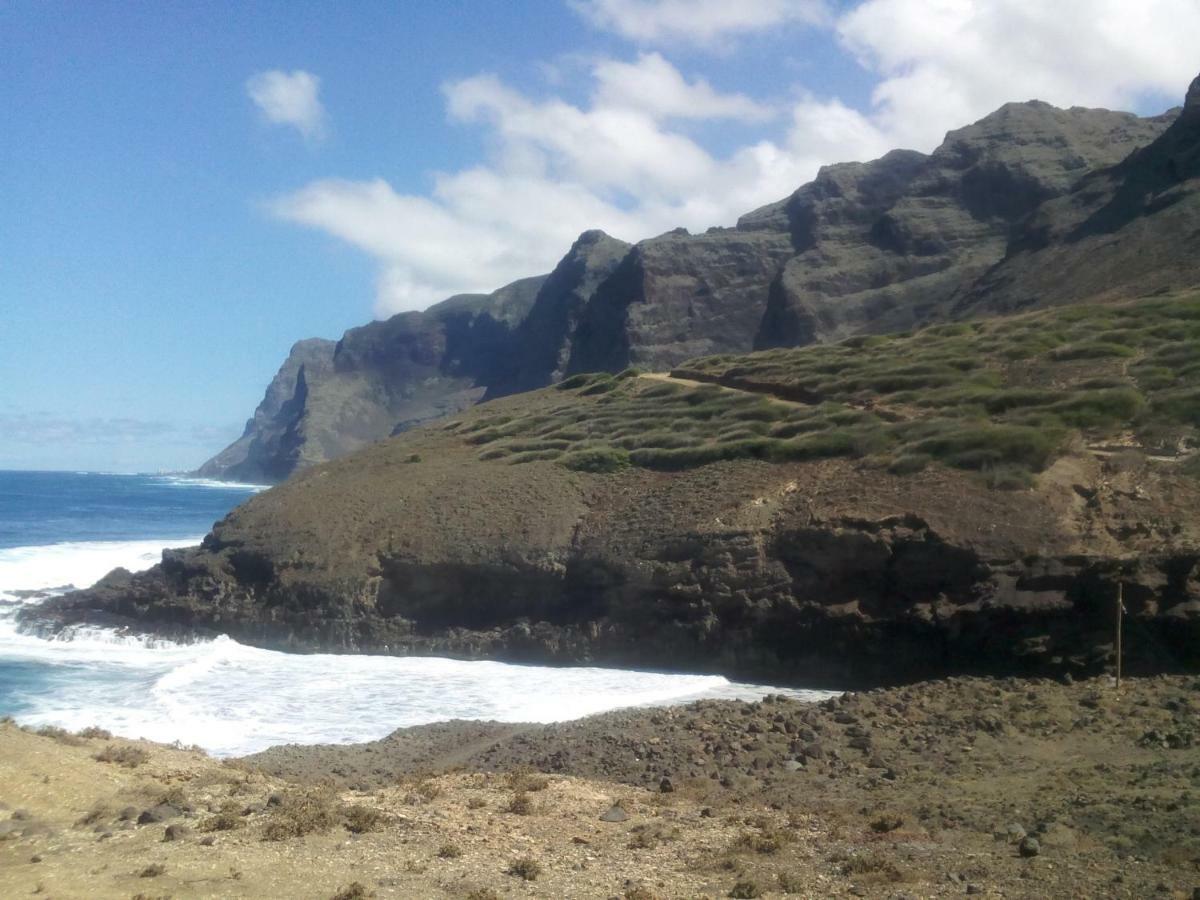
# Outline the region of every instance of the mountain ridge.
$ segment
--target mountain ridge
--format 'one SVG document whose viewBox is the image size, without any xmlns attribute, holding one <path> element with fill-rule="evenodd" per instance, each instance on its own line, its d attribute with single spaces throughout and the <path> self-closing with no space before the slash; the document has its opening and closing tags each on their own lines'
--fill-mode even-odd
<svg viewBox="0 0 1200 900">
<path fill-rule="evenodd" d="M 482 401 L 540 387 L 579 372 L 641 367 L 660 371 L 696 356 L 821 342 L 857 334 L 901 330 L 936 320 L 1006 308 L 1009 301 L 970 291 L 1012 252 L 1011 241 L 1034 211 L 1066 194 L 1087 174 L 1105 170 L 1158 138 L 1181 112 L 1146 118 L 1106 110 L 1060 109 L 1032 100 L 1007 105 L 971 125 L 952 131 L 932 155 L 897 149 L 872 162 L 828 165 L 789 197 L 743 215 L 735 226 L 692 235 L 680 229 L 630 245 L 598 232 L 584 232 L 550 275 L 519 281 L 491 294 L 451 298 L 429 309 L 352 329 L 336 344 L 305 345 L 302 380 L 297 359 L 285 361 L 242 437 L 199 468 L 204 477 L 278 481 L 293 472 Z"/>
</svg>

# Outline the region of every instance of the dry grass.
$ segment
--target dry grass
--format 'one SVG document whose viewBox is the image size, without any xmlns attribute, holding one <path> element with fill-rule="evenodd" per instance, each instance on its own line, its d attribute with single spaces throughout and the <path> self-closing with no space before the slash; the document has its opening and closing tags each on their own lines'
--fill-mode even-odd
<svg viewBox="0 0 1200 900">
<path fill-rule="evenodd" d="M 149 760 L 149 753 L 143 749 L 129 745 L 109 745 L 92 757 L 99 762 L 116 764 L 126 768 L 136 768 Z"/>
<path fill-rule="evenodd" d="M 263 840 L 278 841 L 329 830 L 343 820 L 335 792 L 329 786 L 305 790 L 296 790 L 283 795 L 279 804 L 273 808 L 263 830 Z"/>
<path fill-rule="evenodd" d="M 518 877 L 526 881 L 535 881 L 542 872 L 542 866 L 534 859 L 530 856 L 526 855 L 513 860 L 510 864 L 507 870 L 507 874 Z"/>
</svg>

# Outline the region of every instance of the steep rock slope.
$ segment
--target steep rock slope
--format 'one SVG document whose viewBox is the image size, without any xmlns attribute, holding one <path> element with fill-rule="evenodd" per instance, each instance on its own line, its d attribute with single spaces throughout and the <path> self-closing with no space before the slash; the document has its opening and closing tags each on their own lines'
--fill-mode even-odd
<svg viewBox="0 0 1200 900">
<path fill-rule="evenodd" d="M 293 384 L 305 390 L 283 408 L 267 398 L 240 441 L 202 467 L 207 476 L 275 479 L 412 425 L 497 396 L 540 387 L 570 374 L 635 366 L 663 370 L 692 357 L 836 339 L 853 333 L 898 330 L 953 314 L 955 299 L 1005 257 L 1011 235 L 1040 206 L 1067 193 L 1084 174 L 1111 166 L 1160 137 L 1175 115 L 1146 118 L 1106 110 L 1058 109 L 1037 101 L 1006 106 L 979 122 L 955 132 L 931 155 L 897 150 L 874 162 L 831 165 L 789 198 L 743 216 L 735 228 L 715 228 L 697 236 L 680 229 L 631 247 L 598 232 L 585 232 L 546 281 L 526 280 L 485 297 L 461 298 L 349 332 L 334 352 L 331 379 L 309 364 L 298 383 L 288 362 L 271 388 Z M 970 305 L 973 314 L 1004 306 L 983 299 Z"/>
<path fill-rule="evenodd" d="M 957 314 L 974 314 L 981 310 L 1005 312 L 1092 297 L 1099 298 L 1142 295 L 1200 285 L 1200 81 L 1198 77 L 1191 85 L 1182 111 L 1159 138 L 1114 166 L 1086 175 L 1067 195 L 1043 204 L 1015 237 L 1005 260 L 962 297 L 957 303 Z"/>
<path fill-rule="evenodd" d="M 787 218 L 799 250 L 779 275 L 756 347 L 797 345 L 867 331 L 876 333 L 905 329 L 943 316 L 945 303 L 1004 257 L 1011 232 L 1041 204 L 1066 192 L 1078 179 L 1099 166 L 1110 165 L 1159 136 L 1174 114 L 1148 119 L 1103 110 L 1057 109 L 1041 102 L 1010 104 L 971 126 L 949 133 L 944 143 L 928 157 L 898 150 L 872 163 L 831 166 L 786 202 L 744 217 L 739 227 L 770 226 Z"/>
<path fill-rule="evenodd" d="M 309 379 L 322 380 L 332 372 L 336 342 L 315 338 L 297 342 L 267 388 L 264 398 L 248 421 L 240 438 L 201 466 L 196 473 L 202 477 L 257 482 L 278 480 L 290 473 L 297 435 L 291 427 L 302 413 L 305 404 Z"/>
<path fill-rule="evenodd" d="M 1128 611 L 1128 666 L 1150 672 L 1200 665 L 1200 468 L 1195 365 L 1160 371 L 1200 336 L 1200 297 L 1188 295 L 938 326 L 910 335 L 850 339 L 839 344 L 695 360 L 683 369 L 715 384 L 632 375 L 571 377 L 555 387 L 502 398 L 294 476 L 229 514 L 196 549 L 166 552 L 161 565 L 144 574 L 115 573 L 91 590 L 70 594 L 25 614 L 46 627 L 93 621 L 167 633 L 225 631 L 245 641 L 281 648 L 412 653 L 707 670 L 748 677 L 848 683 L 890 681 L 955 672 L 1095 673 L 1109 660 L 1118 584 Z"/>
</svg>

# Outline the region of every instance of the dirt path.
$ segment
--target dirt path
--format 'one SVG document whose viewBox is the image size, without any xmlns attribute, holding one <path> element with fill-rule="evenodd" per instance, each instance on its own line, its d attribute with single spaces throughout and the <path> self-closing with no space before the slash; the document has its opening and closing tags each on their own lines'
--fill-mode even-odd
<svg viewBox="0 0 1200 900">
<path fill-rule="evenodd" d="M 764 398 L 781 405 L 796 408 L 810 409 L 812 405 L 785 399 L 766 391 L 754 391 L 741 388 L 733 387 L 715 382 L 677 377 L 668 372 L 654 372 L 652 373 L 642 373 L 638 377 L 643 379 L 694 388 L 703 387 L 713 387 L 732 393 Z"/>
</svg>

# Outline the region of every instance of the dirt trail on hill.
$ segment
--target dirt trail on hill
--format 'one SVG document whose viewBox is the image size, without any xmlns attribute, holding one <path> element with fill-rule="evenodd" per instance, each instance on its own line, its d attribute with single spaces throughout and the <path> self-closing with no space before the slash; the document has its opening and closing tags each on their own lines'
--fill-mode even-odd
<svg viewBox="0 0 1200 900">
<path fill-rule="evenodd" d="M 669 372 L 653 372 L 651 373 L 641 373 L 638 377 L 652 381 L 669 383 L 687 387 L 716 387 L 732 393 L 764 397 L 774 402 L 790 407 L 807 408 L 809 404 L 782 398 L 767 391 L 755 391 L 721 384 L 715 381 L 710 381 L 678 377 Z"/>
</svg>

